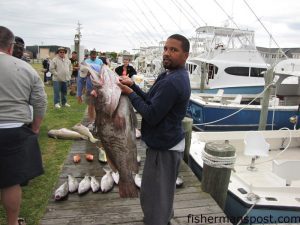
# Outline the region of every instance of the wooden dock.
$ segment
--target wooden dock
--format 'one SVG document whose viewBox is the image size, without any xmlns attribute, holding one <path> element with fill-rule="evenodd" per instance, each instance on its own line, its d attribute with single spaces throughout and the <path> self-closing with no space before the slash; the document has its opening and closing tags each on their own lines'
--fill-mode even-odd
<svg viewBox="0 0 300 225">
<path fill-rule="evenodd" d="M 81 196 L 76 193 L 69 194 L 67 199 L 63 201 L 54 201 L 54 198 L 49 199 L 48 205 L 45 213 L 40 222 L 41 225 L 88 225 L 92 224 L 105 225 L 115 224 L 122 225 L 143 225 L 143 214 L 140 205 L 139 198 L 131 199 L 124 199 L 119 197 L 117 185 L 110 193 L 92 193 L 91 191 Z M 172 225 L 210 224 L 220 224 L 219 222 L 209 222 L 203 218 L 215 220 L 226 216 L 209 194 L 202 192 L 199 181 L 187 165 L 182 161 L 179 175 L 184 181 L 183 187 L 177 188 L 174 205 L 174 210 L 175 214 L 172 220 Z M 98 151 L 95 145 L 83 140 L 84 141 L 74 141 L 69 154 L 65 162 L 59 179 L 53 193 L 57 187 L 67 180 L 67 175 L 72 174 L 79 181 L 86 175 L 96 176 L 99 181 L 104 174 L 102 167 L 106 164 L 101 164 L 98 160 Z M 138 152 L 141 156 L 142 160 L 139 172 L 141 175 L 145 157 L 145 148 L 140 145 L 139 139 L 137 142 L 138 148 Z M 81 155 L 81 162 L 77 164 L 73 164 L 73 155 L 77 153 Z M 94 154 L 94 161 L 88 162 L 84 157 L 86 152 Z M 202 219 L 202 221 L 196 220 L 188 219 L 189 213 Z M 232 224 L 225 222 L 223 224 Z"/>
</svg>

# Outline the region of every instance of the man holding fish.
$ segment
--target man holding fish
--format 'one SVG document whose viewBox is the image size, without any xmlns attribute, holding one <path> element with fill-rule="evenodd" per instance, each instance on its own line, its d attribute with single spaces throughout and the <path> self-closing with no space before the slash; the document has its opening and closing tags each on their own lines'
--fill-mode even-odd
<svg viewBox="0 0 300 225">
<path fill-rule="evenodd" d="M 184 132 L 181 124 L 186 112 L 191 91 L 188 73 L 184 66 L 189 54 L 190 43 L 183 35 L 175 34 L 169 37 L 165 43 L 163 55 L 163 66 L 167 71 L 159 75 L 149 92 L 145 93 L 128 77 L 120 77 L 120 82 L 119 86 L 124 94 L 128 96 L 133 106 L 142 116 L 142 140 L 146 143 L 147 147 L 146 157 L 141 188 L 141 206 L 144 213 L 144 221 L 146 225 L 168 225 L 174 214 L 173 207 L 173 203 L 176 186 L 176 180 L 185 145 Z"/>
</svg>

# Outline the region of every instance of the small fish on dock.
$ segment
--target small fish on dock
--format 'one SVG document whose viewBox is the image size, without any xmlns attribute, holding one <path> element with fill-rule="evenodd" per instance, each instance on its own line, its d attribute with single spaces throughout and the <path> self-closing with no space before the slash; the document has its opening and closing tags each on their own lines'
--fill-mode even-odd
<svg viewBox="0 0 300 225">
<path fill-rule="evenodd" d="M 57 201 L 65 199 L 65 198 L 68 194 L 69 191 L 68 186 L 68 182 L 64 182 L 58 189 L 56 189 L 54 197 L 55 200 Z"/>
<path fill-rule="evenodd" d="M 61 139 L 74 140 L 78 140 L 82 139 L 87 140 L 88 138 L 88 137 L 77 132 L 72 130 L 70 130 L 66 128 L 63 128 L 59 129 L 52 129 L 48 131 L 48 136 L 57 139 Z"/>
<path fill-rule="evenodd" d="M 89 176 L 86 175 L 84 178 L 84 179 L 81 180 L 79 184 L 78 190 L 78 194 L 80 195 L 85 193 L 88 192 L 91 187 L 91 181 L 89 177 Z"/>
<path fill-rule="evenodd" d="M 106 192 L 108 192 L 113 189 L 114 184 L 114 180 L 111 173 L 112 173 L 112 171 L 108 169 L 104 168 L 103 168 L 106 173 L 102 178 L 101 181 L 101 191 L 105 193 Z"/>
<path fill-rule="evenodd" d="M 68 188 L 70 193 L 72 193 L 78 190 L 79 184 L 76 178 L 71 175 L 68 175 Z"/>
<path fill-rule="evenodd" d="M 94 137 L 88 128 L 80 123 L 76 124 L 75 127 L 74 125 L 72 129 L 84 136 L 88 137 L 89 141 L 93 143 L 95 143 L 99 140 L 95 138 Z"/>
<path fill-rule="evenodd" d="M 99 152 L 98 159 L 101 163 L 107 163 L 107 159 L 105 151 L 103 148 L 104 147 L 97 147 Z"/>
<path fill-rule="evenodd" d="M 136 185 L 140 190 L 141 186 L 141 182 L 142 180 L 140 175 L 138 174 L 137 173 L 134 177 L 134 180 Z"/>
<path fill-rule="evenodd" d="M 100 188 L 100 184 L 98 180 L 97 180 L 95 176 L 91 176 L 90 179 L 91 177 L 91 188 L 93 193 L 98 192 Z"/>
</svg>

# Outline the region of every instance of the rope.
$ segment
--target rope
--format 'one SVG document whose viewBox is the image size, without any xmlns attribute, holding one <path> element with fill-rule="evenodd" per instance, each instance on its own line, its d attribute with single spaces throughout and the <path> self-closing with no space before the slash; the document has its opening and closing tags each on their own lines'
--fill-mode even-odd
<svg viewBox="0 0 300 225">
<path fill-rule="evenodd" d="M 237 111 L 229 115 L 214 121 L 208 122 L 207 123 L 193 124 L 194 125 L 200 126 L 205 125 L 213 124 L 221 121 L 231 117 L 236 114 L 245 109 L 250 105 L 265 92 L 269 87 L 273 85 L 273 83 L 270 84 L 259 94 L 245 106 Z"/>
<path fill-rule="evenodd" d="M 256 205 L 257 201 L 256 200 L 254 204 L 253 202 L 253 204 L 247 211 L 236 225 L 240 225 L 243 221 L 244 219 L 250 212 L 254 207 Z"/>
<path fill-rule="evenodd" d="M 236 155 L 232 156 L 220 157 L 211 155 L 208 153 L 203 149 L 202 152 L 202 159 L 205 164 L 212 167 L 217 168 L 225 168 L 232 169 L 234 168 L 234 164 L 236 160 Z"/>
</svg>

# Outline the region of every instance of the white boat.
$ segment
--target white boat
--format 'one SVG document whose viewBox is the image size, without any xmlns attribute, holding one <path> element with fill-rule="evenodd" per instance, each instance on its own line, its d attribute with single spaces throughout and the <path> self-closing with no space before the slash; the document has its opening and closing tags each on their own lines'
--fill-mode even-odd
<svg viewBox="0 0 300 225">
<path fill-rule="evenodd" d="M 266 224 L 277 223 L 289 223 L 300 224 L 300 130 L 279 130 L 275 131 L 211 132 L 193 132 L 190 151 L 189 165 L 201 181 L 203 175 L 202 171 L 203 165 L 202 151 L 204 150 L 206 144 L 210 142 L 219 143 L 224 143 L 225 139 L 236 149 L 236 160 L 234 164 L 234 169 L 231 173 L 226 200 L 225 212 L 229 218 L 241 218 L 245 215 L 248 221 L 243 221 L 247 225 L 252 218 L 252 223 L 262 223 Z"/>
<path fill-rule="evenodd" d="M 259 104 L 263 95 L 254 95 L 240 94 L 236 95 L 226 94 L 225 95 L 221 88 L 218 93 L 214 95 L 197 93 L 193 93 L 190 98 L 189 105 L 187 113 L 193 120 L 195 127 L 201 130 L 219 131 L 232 130 L 257 130 L 260 119 L 260 112 L 263 107 Z M 274 80 L 276 87 L 272 94 L 269 104 L 266 129 L 278 130 L 283 127 L 287 127 L 291 129 L 300 127 L 300 118 L 298 121 L 300 106 L 300 59 L 288 59 L 280 62 L 275 66 L 274 71 L 275 76 Z M 249 104 L 256 96 L 260 97 L 255 102 L 257 104 Z M 291 82 L 287 82 L 290 78 L 295 79 Z"/>
<path fill-rule="evenodd" d="M 205 88 L 204 92 L 209 93 L 216 93 L 219 89 L 223 89 L 225 94 L 253 94 L 260 93 L 263 89 L 264 83 L 263 72 L 268 68 L 268 64 L 264 60 L 256 48 L 254 40 L 254 31 L 229 28 L 225 27 L 203 26 L 205 27 L 199 27 L 196 31 L 196 37 L 199 41 L 197 47 L 197 51 L 193 52 L 187 61 L 186 66 L 190 73 L 191 88 L 195 91 L 199 91 L 202 73 L 205 77 Z"/>
</svg>

